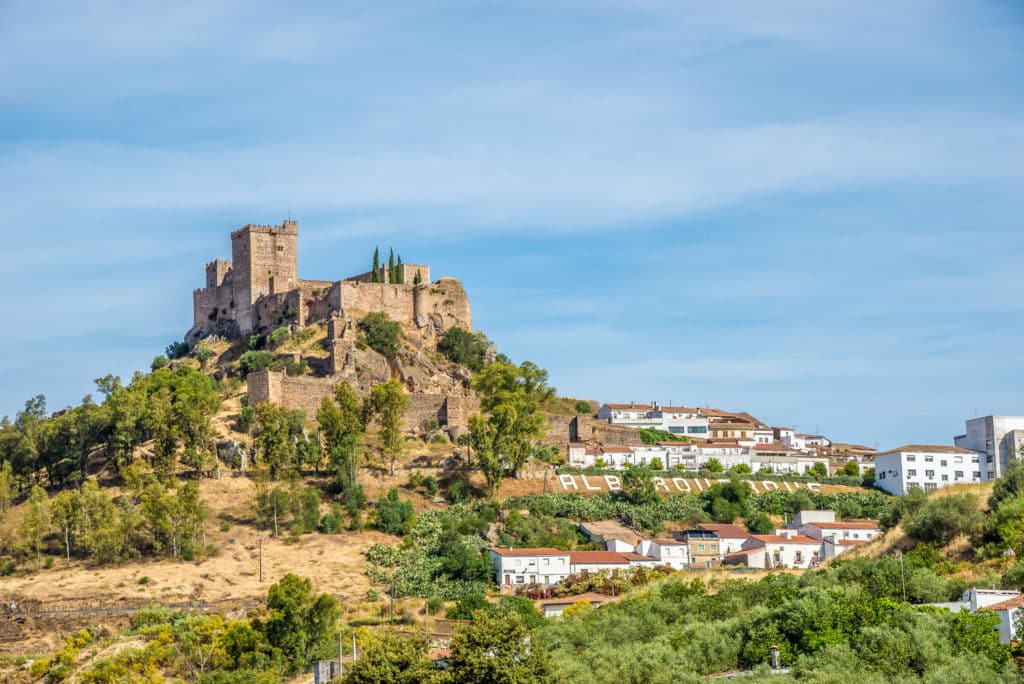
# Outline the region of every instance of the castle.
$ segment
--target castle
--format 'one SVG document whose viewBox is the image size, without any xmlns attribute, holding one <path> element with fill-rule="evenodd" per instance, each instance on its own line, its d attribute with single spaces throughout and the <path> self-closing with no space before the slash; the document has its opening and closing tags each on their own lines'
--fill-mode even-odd
<svg viewBox="0 0 1024 684">
<path fill-rule="evenodd" d="M 374 311 L 381 311 L 402 324 L 423 327 L 432 323 L 442 331 L 453 326 L 471 329 L 471 313 L 468 298 L 460 282 L 449 277 L 430 283 L 430 266 L 403 263 L 399 282 L 389 283 L 386 270 L 382 274 L 385 282 L 375 282 L 371 272 L 336 281 L 303 280 L 299 278 L 297 252 L 298 222 L 287 220 L 279 225 L 246 225 L 231 233 L 232 259 L 228 261 L 218 259 L 206 265 L 206 286 L 193 292 L 194 322 L 187 339 L 194 340 L 212 333 L 235 337 L 268 331 L 283 326 L 304 326 L 341 317 L 349 318 Z"/>
<path fill-rule="evenodd" d="M 384 268 L 375 283 L 372 271 L 337 281 L 302 280 L 298 276 L 297 250 L 298 222 L 288 220 L 279 225 L 246 225 L 231 233 L 232 261 L 216 260 L 206 265 L 206 286 L 193 292 L 194 320 L 186 339 L 190 344 L 213 334 L 232 339 L 288 327 L 294 332 L 318 323 L 326 329 L 327 359 L 297 355 L 295 361 L 308 361 L 311 373 L 293 377 L 280 370 L 251 372 L 247 379 L 249 401 L 255 404 L 265 401 L 314 414 L 324 396 L 331 396 L 339 383 L 347 382 L 364 396 L 376 384 L 395 376 L 402 383 L 411 399 L 404 418 L 409 429 L 431 424 L 444 426 L 453 437 L 465 428 L 469 414 L 478 410 L 479 403 L 471 391 L 467 372 L 454 364 L 437 365 L 430 356 L 438 341 L 451 326 L 472 330 L 471 306 L 462 284 L 454 278 L 441 278 L 431 283 L 429 265 L 403 264 L 393 283 Z M 406 348 L 390 361 L 359 342 L 358 322 L 370 312 L 383 312 L 402 325 Z"/>
</svg>

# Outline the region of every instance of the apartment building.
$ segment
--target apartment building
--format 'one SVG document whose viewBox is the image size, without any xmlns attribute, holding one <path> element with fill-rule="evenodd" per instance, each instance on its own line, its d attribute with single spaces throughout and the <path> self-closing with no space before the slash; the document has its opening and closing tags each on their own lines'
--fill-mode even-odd
<svg viewBox="0 0 1024 684">
<path fill-rule="evenodd" d="M 982 482 L 980 457 L 985 456 L 979 452 L 954 446 L 905 445 L 894 449 L 880 453 L 875 457 L 876 485 L 891 494 L 901 496 L 912 487 L 919 487 L 927 491 L 956 484 Z"/>
</svg>

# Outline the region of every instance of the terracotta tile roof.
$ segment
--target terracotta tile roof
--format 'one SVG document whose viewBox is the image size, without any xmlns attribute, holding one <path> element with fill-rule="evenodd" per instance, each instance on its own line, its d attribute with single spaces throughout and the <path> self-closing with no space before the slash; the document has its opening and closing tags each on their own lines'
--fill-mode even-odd
<svg viewBox="0 0 1024 684">
<path fill-rule="evenodd" d="M 791 537 L 787 537 L 776 535 L 749 535 L 753 538 L 766 543 L 783 543 L 820 544 L 820 541 L 803 535 L 795 535 Z"/>
<path fill-rule="evenodd" d="M 556 599 L 541 601 L 541 606 L 560 605 L 571 605 L 579 601 L 586 601 L 590 603 L 602 603 L 612 601 L 612 597 L 594 592 L 588 592 L 577 595 L 564 597 Z"/>
<path fill-rule="evenodd" d="M 569 555 L 569 552 L 559 550 L 552 548 L 520 548 L 516 549 L 500 548 L 495 547 L 489 550 L 500 556 L 507 557 L 542 556 L 558 556 Z"/>
<path fill-rule="evenodd" d="M 807 439 L 825 439 L 823 435 L 810 434 L 806 433 L 799 433 L 794 435 L 795 437 Z"/>
<path fill-rule="evenodd" d="M 699 528 L 715 532 L 721 538 L 746 538 L 750 536 L 749 532 L 741 526 L 733 524 L 724 524 L 707 523 L 698 525 Z"/>
<path fill-rule="evenodd" d="M 824 529 L 880 529 L 880 523 L 873 521 L 851 521 L 833 522 L 809 522 L 804 524 L 811 526 L 815 526 Z"/>
<path fill-rule="evenodd" d="M 685 407 L 678 407 L 666 406 L 659 409 L 664 413 L 692 413 L 696 414 L 700 412 L 701 409 L 697 408 Z"/>
<path fill-rule="evenodd" d="M 609 551 L 574 551 L 569 553 L 570 563 L 575 564 L 628 564 L 628 561 L 622 553 Z"/>
<path fill-rule="evenodd" d="M 978 609 L 981 610 L 986 611 L 1007 610 L 1024 606 L 1024 594 L 1021 594 L 1012 598 Z"/>
<path fill-rule="evenodd" d="M 652 541 L 662 546 L 686 546 L 687 542 L 675 539 L 670 539 L 663 538 L 659 539 L 653 539 Z"/>
<path fill-rule="evenodd" d="M 788 431 L 792 432 L 793 430 L 792 428 L 780 426 L 775 426 L 777 427 L 772 427 L 773 430 L 784 431 Z"/>
<path fill-rule="evenodd" d="M 763 547 L 758 547 L 760 548 L 755 548 L 736 551 L 726 555 L 725 558 L 726 559 L 733 557 L 745 556 L 753 553 L 763 551 Z"/>
<path fill-rule="evenodd" d="M 783 445 L 767 444 L 755 444 L 753 448 L 757 451 L 792 452 L 797 451 L 791 447 L 781 446 Z"/>
<path fill-rule="evenodd" d="M 944 453 L 965 454 L 978 455 L 978 452 L 953 446 L 937 445 L 924 445 L 908 444 L 883 452 L 879 452 L 877 456 L 900 452 L 921 452 Z"/>
<path fill-rule="evenodd" d="M 642 562 L 656 562 L 659 560 L 657 558 L 643 555 L 631 552 L 625 552 L 621 554 L 627 561 Z"/>
<path fill-rule="evenodd" d="M 618 410 L 635 410 L 648 411 L 653 410 L 652 406 L 643 404 L 605 404 L 609 409 Z"/>
</svg>

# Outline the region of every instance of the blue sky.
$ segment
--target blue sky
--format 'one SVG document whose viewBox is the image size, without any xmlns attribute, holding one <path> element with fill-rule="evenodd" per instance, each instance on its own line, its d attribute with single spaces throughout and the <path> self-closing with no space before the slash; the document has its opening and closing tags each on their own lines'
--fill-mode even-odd
<svg viewBox="0 0 1024 684">
<path fill-rule="evenodd" d="M 229 255 L 228 232 L 242 224 L 278 222 L 290 212 L 300 221 L 300 273 L 307 278 L 338 278 L 364 271 L 373 247 L 394 245 L 406 259 L 462 279 L 471 296 L 476 324 L 513 358 L 541 363 L 560 392 L 606 401 L 657 400 L 749 411 L 766 421 L 886 448 L 905 442 L 948 443 L 974 413 L 1024 414 L 1024 297 L 1024 9 L 1018 2 L 719 2 L 584 0 L 350 3 L 181 2 L 160 10 L 147 3 L 84 3 L 60 7 L 9 0 L 0 4 L 0 204 L 4 209 L 0 275 L 7 326 L 0 338 L 0 414 L 13 414 L 31 394 L 44 393 L 53 409 L 78 401 L 108 371 L 129 376 L 190 327 L 192 289 L 202 285 L 204 262 Z"/>
</svg>

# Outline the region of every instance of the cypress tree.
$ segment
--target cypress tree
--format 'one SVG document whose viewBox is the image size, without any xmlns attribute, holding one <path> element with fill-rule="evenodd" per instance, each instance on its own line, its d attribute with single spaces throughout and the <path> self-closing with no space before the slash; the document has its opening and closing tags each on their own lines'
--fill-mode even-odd
<svg viewBox="0 0 1024 684">
<path fill-rule="evenodd" d="M 403 263 L 400 253 L 397 258 L 396 271 L 396 282 L 399 284 L 405 284 L 404 281 Z"/>
<path fill-rule="evenodd" d="M 380 273 L 379 252 L 379 247 L 375 247 L 375 250 L 373 256 L 373 263 L 371 279 L 372 282 L 380 282 L 379 273 Z"/>
<path fill-rule="evenodd" d="M 418 285 L 422 283 L 423 282 L 421 273 L 419 269 L 417 269 L 416 274 L 415 274 L 413 283 L 414 285 Z"/>
<path fill-rule="evenodd" d="M 388 283 L 395 283 L 395 257 L 393 248 L 390 249 L 388 268 Z"/>
</svg>

